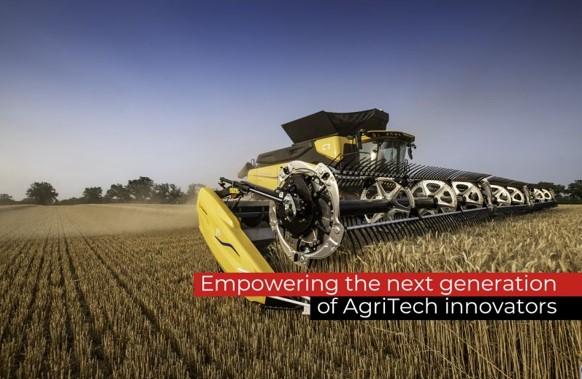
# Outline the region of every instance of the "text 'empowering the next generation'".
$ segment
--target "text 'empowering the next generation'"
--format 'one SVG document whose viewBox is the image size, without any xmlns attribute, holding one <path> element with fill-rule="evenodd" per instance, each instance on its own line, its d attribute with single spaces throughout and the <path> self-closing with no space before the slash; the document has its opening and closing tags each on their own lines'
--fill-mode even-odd
<svg viewBox="0 0 582 379">
<path fill-rule="evenodd" d="M 241 296 L 251 297 L 260 302 L 269 297 L 297 297 L 310 298 L 309 307 L 312 320 L 332 319 L 341 320 L 407 319 L 470 319 L 581 319 L 582 273 L 196 273 L 193 278 L 193 296 Z"/>
<path fill-rule="evenodd" d="M 392 297 L 403 296 L 509 296 L 576 296 L 576 284 L 581 279 L 574 273 L 549 274 L 543 273 L 234 273 L 196 273 L 193 279 L 193 288 L 194 296 L 364 296 L 388 296 Z"/>
</svg>

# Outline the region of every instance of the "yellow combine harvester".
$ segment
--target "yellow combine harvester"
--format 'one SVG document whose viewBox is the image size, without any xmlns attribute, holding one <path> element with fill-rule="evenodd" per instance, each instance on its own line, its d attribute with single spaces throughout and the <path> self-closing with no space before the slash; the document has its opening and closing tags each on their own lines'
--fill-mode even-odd
<svg viewBox="0 0 582 379">
<path fill-rule="evenodd" d="M 261 154 L 242 168 L 238 180 L 220 179 L 221 189 L 204 188 L 200 190 L 197 204 L 200 230 L 217 261 L 225 272 L 270 272 L 274 271 L 259 250 L 276 240 L 290 260 L 301 265 L 307 265 L 310 260 L 330 257 L 343 242 L 358 247 L 430 230 L 443 231 L 465 224 L 500 215 L 522 213 L 555 206 L 554 195 L 550 190 L 522 182 L 480 173 L 434 167 L 411 163 L 415 137 L 403 132 L 387 130 L 389 115 L 381 110 L 373 109 L 351 113 L 333 113 L 322 111 L 282 125 L 293 143 L 290 147 Z M 249 299 L 263 303 L 270 300 L 263 297 Z M 291 299 L 277 299 L 294 303 Z"/>
</svg>

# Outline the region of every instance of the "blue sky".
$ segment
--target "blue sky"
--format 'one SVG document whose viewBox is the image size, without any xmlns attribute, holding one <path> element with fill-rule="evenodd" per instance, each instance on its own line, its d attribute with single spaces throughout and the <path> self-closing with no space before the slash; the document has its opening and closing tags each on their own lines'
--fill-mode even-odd
<svg viewBox="0 0 582 379">
<path fill-rule="evenodd" d="M 21 199 L 31 181 L 51 181 L 63 198 L 80 195 L 85 186 L 104 187 L 142 175 L 184 186 L 194 181 L 213 185 L 219 176 L 234 177 L 244 162 L 267 150 L 283 147 L 290 143 L 279 124 L 319 110 L 350 111 L 379 107 L 391 114 L 390 128 L 411 132 L 417 136 L 416 162 L 491 173 L 528 181 L 549 180 L 566 184 L 582 177 L 582 1 L 557 1 L 547 2 L 466 1 L 348 2 L 277 2 L 271 1 L 161 2 L 3 1 L 0 5 L 0 191 Z"/>
</svg>

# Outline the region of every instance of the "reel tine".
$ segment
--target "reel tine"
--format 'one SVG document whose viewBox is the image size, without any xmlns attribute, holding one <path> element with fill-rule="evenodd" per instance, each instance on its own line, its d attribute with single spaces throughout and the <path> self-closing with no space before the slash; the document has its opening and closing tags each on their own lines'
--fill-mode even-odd
<svg viewBox="0 0 582 379">
<path fill-rule="evenodd" d="M 421 233 L 426 233 L 430 231 L 430 230 L 425 223 L 423 219 L 419 219 L 417 223 L 418 226 Z"/>
<path fill-rule="evenodd" d="M 425 230 L 429 231 L 432 230 L 433 227 L 431 222 L 431 218 L 424 217 L 420 219 L 420 222 Z"/>
<path fill-rule="evenodd" d="M 345 234 L 347 234 L 348 238 L 352 248 L 353 248 L 354 252 L 358 250 L 360 248 L 355 239 L 353 235 L 353 231 L 349 231 Z"/>
<path fill-rule="evenodd" d="M 442 217 L 442 220 L 438 220 L 441 222 L 438 222 L 439 226 L 441 226 L 441 232 L 445 233 L 450 231 L 452 223 L 453 222 L 450 216 L 446 214 L 445 213 Z"/>
<path fill-rule="evenodd" d="M 353 236 L 349 228 L 351 226 L 351 222 L 349 218 L 345 217 L 341 219 L 342 223 L 342 224 L 347 231 L 346 234 L 348 238 L 349 244 L 348 242 L 349 246 L 354 250 L 355 253 L 356 246 L 355 242 L 354 244 Z"/>
<path fill-rule="evenodd" d="M 357 249 L 361 250 L 363 246 L 362 245 L 359 234 L 359 231 L 357 230 L 351 230 L 348 232 L 351 237 L 351 239 Z"/>
<path fill-rule="evenodd" d="M 399 223 L 395 223 L 393 224 L 389 224 L 390 228 L 390 229 L 395 240 L 399 240 L 399 239 L 403 238 L 403 236 L 400 230 L 400 225 Z"/>
<path fill-rule="evenodd" d="M 364 229 L 360 229 L 361 234 L 364 241 L 364 243 L 366 246 L 371 245 L 373 244 L 373 240 L 370 237 L 369 232 L 369 228 L 362 228 Z"/>
<path fill-rule="evenodd" d="M 371 171 L 375 164 L 375 162 L 368 158 L 366 158 L 361 168 L 362 173 L 365 175 L 370 175 L 370 171 Z"/>
<path fill-rule="evenodd" d="M 401 237 L 398 232 L 398 229 L 397 224 L 391 224 L 387 225 L 390 234 L 391 240 L 395 241 L 401 238 Z"/>
<path fill-rule="evenodd" d="M 362 239 L 362 235 L 359 229 L 355 229 L 353 233 L 354 238 L 357 242 L 359 249 L 361 249 L 365 246 L 365 242 Z M 357 225 L 357 221 L 355 217 L 350 217 L 352 225 Z"/>
<path fill-rule="evenodd" d="M 470 213 L 464 212 L 461 214 L 462 218 L 460 220 L 459 218 L 459 223 L 470 225 L 474 225 L 476 221 L 476 219 L 474 213 L 476 212 Z"/>
<path fill-rule="evenodd" d="M 388 235 L 386 234 L 386 230 L 384 226 L 381 225 L 375 229 L 376 233 L 376 237 L 378 238 L 380 242 L 384 242 L 388 240 Z"/>
<path fill-rule="evenodd" d="M 446 216 L 442 216 L 442 215 L 438 217 L 442 217 L 442 220 L 439 220 L 435 218 L 431 218 L 431 220 L 432 224 L 439 233 L 444 233 L 447 231 L 446 220 Z"/>
<path fill-rule="evenodd" d="M 375 229 L 377 236 L 382 242 L 384 242 L 388 240 L 387 236 L 386 231 L 385 225 L 377 225 Z"/>
<path fill-rule="evenodd" d="M 443 231 L 442 223 L 439 222 L 432 217 L 429 218 L 425 220 L 427 220 L 431 230 L 433 230 L 436 232 L 442 233 Z"/>
<path fill-rule="evenodd" d="M 463 212 L 459 214 L 454 219 L 455 223 L 454 225 L 455 229 L 460 227 L 461 225 L 465 224 L 466 220 L 470 220 L 470 218 L 468 218 L 466 213 L 464 212 Z"/>
<path fill-rule="evenodd" d="M 447 228 L 447 232 L 453 231 L 455 228 L 457 224 L 457 217 L 456 219 L 455 215 L 446 215 L 446 219 L 447 223 L 446 222 Z"/>
<path fill-rule="evenodd" d="M 400 238 L 404 238 L 407 237 L 407 232 L 405 228 L 404 227 L 404 223 L 396 223 L 394 225 Z"/>
<path fill-rule="evenodd" d="M 389 224 L 385 226 L 385 228 L 387 233 L 387 237 L 389 241 L 395 241 L 397 240 L 397 236 L 395 232 L 394 228 L 392 224 Z"/>
<path fill-rule="evenodd" d="M 417 236 L 421 234 L 422 234 L 422 225 L 420 221 L 421 220 L 415 220 L 410 222 L 412 228 L 413 228 L 416 237 Z"/>
<path fill-rule="evenodd" d="M 386 225 L 388 231 L 390 235 L 390 239 L 391 241 L 395 241 L 398 240 L 398 236 L 394 228 L 394 225 L 392 224 L 388 224 L 390 225 Z"/>
<path fill-rule="evenodd" d="M 378 228 L 376 227 L 371 227 L 373 228 L 368 228 L 368 236 L 371 242 L 371 244 L 376 244 L 382 241 L 381 240 L 379 237 L 378 232 Z"/>
<path fill-rule="evenodd" d="M 402 224 L 402 228 L 403 228 L 405 232 L 407 237 L 411 237 L 414 235 L 414 231 L 413 230 L 408 222 L 403 222 Z"/>
<path fill-rule="evenodd" d="M 410 222 L 412 228 L 413 228 L 415 236 L 417 236 L 423 233 L 422 225 L 420 221 L 421 220 L 415 220 Z"/>
<path fill-rule="evenodd" d="M 361 246 L 363 247 L 369 245 L 369 242 L 366 237 L 365 232 L 365 228 L 361 229 L 356 229 L 356 235 Z"/>
<path fill-rule="evenodd" d="M 392 241 L 396 239 L 392 224 L 387 224 L 382 227 L 384 231 L 386 237 L 386 241 Z"/>
</svg>

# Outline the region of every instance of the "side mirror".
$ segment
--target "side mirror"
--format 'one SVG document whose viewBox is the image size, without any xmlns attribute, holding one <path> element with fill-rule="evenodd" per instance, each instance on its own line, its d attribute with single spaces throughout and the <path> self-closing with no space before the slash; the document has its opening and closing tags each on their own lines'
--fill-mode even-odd
<svg viewBox="0 0 582 379">
<path fill-rule="evenodd" d="M 409 142 L 407 151 L 409 159 L 412 160 L 413 158 L 413 149 L 416 149 L 416 145 L 414 143 L 410 143 Z"/>
<path fill-rule="evenodd" d="M 356 133 L 356 142 L 358 151 L 362 149 L 362 135 L 364 131 L 365 130 L 358 130 Z"/>
</svg>

